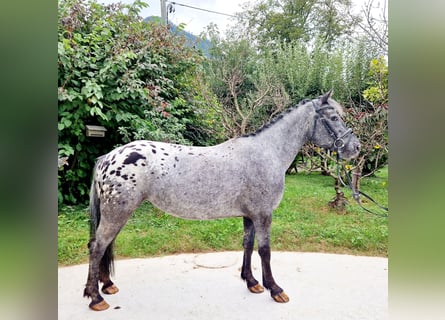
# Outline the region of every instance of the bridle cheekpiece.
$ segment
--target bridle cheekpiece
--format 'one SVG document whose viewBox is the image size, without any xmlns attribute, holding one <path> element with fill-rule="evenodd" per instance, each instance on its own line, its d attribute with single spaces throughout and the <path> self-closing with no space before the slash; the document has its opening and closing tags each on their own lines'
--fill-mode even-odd
<svg viewBox="0 0 445 320">
<path fill-rule="evenodd" d="M 327 131 L 333 139 L 333 144 L 330 146 L 334 148 L 338 151 L 344 147 L 345 143 L 344 138 L 352 133 L 352 129 L 348 128 L 343 134 L 339 135 L 337 134 L 330 123 L 326 118 L 321 112 L 322 111 L 329 108 L 333 109 L 335 108 L 326 103 L 321 105 L 317 105 L 313 99 L 312 103 L 316 112 L 316 118 L 314 122 L 314 128 L 313 126 L 312 137 L 315 132 L 318 118 L 322 122 Z"/>
</svg>

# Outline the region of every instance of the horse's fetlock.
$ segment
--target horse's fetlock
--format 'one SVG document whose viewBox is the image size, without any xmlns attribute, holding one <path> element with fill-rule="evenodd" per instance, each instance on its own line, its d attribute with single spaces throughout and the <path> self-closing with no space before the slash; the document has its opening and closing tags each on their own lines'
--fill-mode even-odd
<svg viewBox="0 0 445 320">
<path fill-rule="evenodd" d="M 270 290 L 271 294 L 272 297 L 277 295 L 283 292 L 284 290 L 280 287 L 276 285 L 275 285 L 270 288 L 267 288 Z"/>
</svg>

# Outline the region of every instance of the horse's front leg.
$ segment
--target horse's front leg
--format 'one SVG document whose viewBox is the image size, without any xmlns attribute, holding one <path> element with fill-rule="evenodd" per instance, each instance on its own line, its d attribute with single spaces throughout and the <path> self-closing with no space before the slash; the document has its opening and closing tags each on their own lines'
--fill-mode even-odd
<svg viewBox="0 0 445 320">
<path fill-rule="evenodd" d="M 258 251 L 261 258 L 262 268 L 263 283 L 264 287 L 270 290 L 272 298 L 277 302 L 282 303 L 288 302 L 289 298 L 282 288 L 277 285 L 273 277 L 270 262 L 271 255 L 270 242 L 270 230 L 272 215 L 270 214 L 255 220 L 255 228 L 257 236 L 258 242 Z"/>
<path fill-rule="evenodd" d="M 255 230 L 253 222 L 250 218 L 245 217 L 243 218 L 244 230 L 243 246 L 244 250 L 243 263 L 241 273 L 241 278 L 246 281 L 248 289 L 253 293 L 260 293 L 264 292 L 264 289 L 253 276 L 251 268 L 251 258 L 254 246 Z"/>
</svg>

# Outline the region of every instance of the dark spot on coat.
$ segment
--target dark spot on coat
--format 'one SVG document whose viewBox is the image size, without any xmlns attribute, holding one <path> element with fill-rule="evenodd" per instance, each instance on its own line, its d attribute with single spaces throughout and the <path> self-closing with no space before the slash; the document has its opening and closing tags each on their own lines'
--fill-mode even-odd
<svg viewBox="0 0 445 320">
<path fill-rule="evenodd" d="M 112 175 L 117 171 L 113 170 L 112 171 L 111 170 L 109 174 Z"/>
<path fill-rule="evenodd" d="M 122 177 L 124 180 L 128 180 L 128 175 L 124 174 L 126 175 L 122 175 Z"/>
<path fill-rule="evenodd" d="M 108 169 L 110 165 L 110 162 L 107 160 L 103 162 L 101 168 L 105 173 Z"/>
<path fill-rule="evenodd" d="M 123 164 L 134 164 L 135 166 L 137 165 L 136 162 L 141 159 L 145 159 L 147 158 L 137 152 L 131 152 L 124 161 Z"/>
<path fill-rule="evenodd" d="M 165 157 L 166 156 L 170 155 L 168 153 L 164 153 Z"/>
<path fill-rule="evenodd" d="M 156 150 L 154 149 L 152 149 L 152 153 L 156 154 Z"/>
<path fill-rule="evenodd" d="M 121 175 L 121 171 L 117 170 L 119 171 L 116 171 L 116 176 L 120 176 Z"/>
</svg>

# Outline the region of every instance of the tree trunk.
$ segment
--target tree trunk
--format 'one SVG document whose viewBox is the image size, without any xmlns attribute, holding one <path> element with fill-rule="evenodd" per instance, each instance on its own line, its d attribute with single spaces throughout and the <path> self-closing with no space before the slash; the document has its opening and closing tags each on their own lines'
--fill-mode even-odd
<svg viewBox="0 0 445 320">
<path fill-rule="evenodd" d="M 355 190 L 360 190 L 360 179 L 362 170 L 362 166 L 358 166 L 354 168 L 352 174 L 352 186 L 354 189 Z"/>
<path fill-rule="evenodd" d="M 344 214 L 344 210 L 348 202 L 344 194 L 340 189 L 341 188 L 340 184 L 339 179 L 336 179 L 335 184 L 335 188 L 336 194 L 335 198 L 328 202 L 328 206 L 336 210 L 338 214 Z"/>
</svg>

